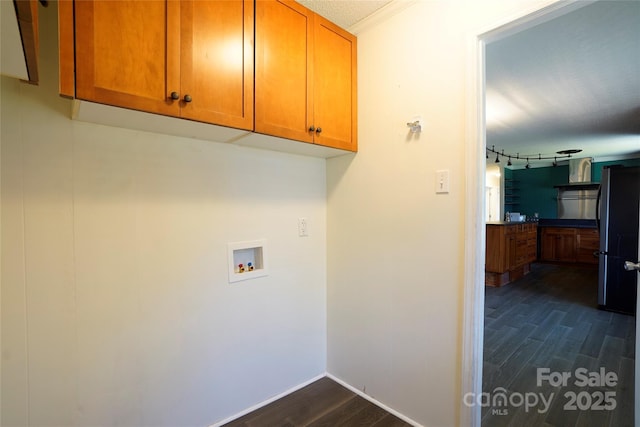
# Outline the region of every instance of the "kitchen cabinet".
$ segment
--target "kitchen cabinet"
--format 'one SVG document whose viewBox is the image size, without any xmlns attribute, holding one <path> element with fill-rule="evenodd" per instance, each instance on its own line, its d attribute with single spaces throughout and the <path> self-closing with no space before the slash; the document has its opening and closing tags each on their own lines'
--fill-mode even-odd
<svg viewBox="0 0 640 427">
<path fill-rule="evenodd" d="M 133 0 L 107 1 L 74 1 L 75 20 L 69 18 L 70 3 L 62 1 L 60 10 L 61 58 L 61 91 L 78 99 L 115 106 L 248 130 L 253 129 L 253 36 L 254 8 L 253 1 L 157 0 Z M 69 27 L 74 21 L 75 55 L 69 55 Z M 75 81 L 69 85 L 69 61 L 75 57 Z"/>
<path fill-rule="evenodd" d="M 597 229 L 587 228 L 561 227 L 541 227 L 541 251 L 540 260 L 545 261 L 569 263 L 598 264 L 598 258 L 594 257 L 593 253 L 599 250 L 599 234 Z"/>
<path fill-rule="evenodd" d="M 563 227 L 543 227 L 541 235 L 541 260 L 546 261 L 571 262 L 576 262 L 576 256 L 577 252 L 576 243 L 576 229 Z"/>
<path fill-rule="evenodd" d="M 537 258 L 537 224 L 533 223 L 528 223 L 523 225 L 518 231 L 517 240 L 516 265 L 521 265 L 527 263 L 534 262 Z"/>
<path fill-rule="evenodd" d="M 109 125 L 315 156 L 330 157 L 357 150 L 357 98 L 356 37 L 293 1 L 254 1 L 156 0 L 86 1 L 58 0 L 60 95 L 74 99 L 72 118 Z"/>
<path fill-rule="evenodd" d="M 486 225 L 486 250 L 485 283 L 492 286 L 501 286 L 527 274 L 530 270 L 530 263 L 535 261 L 537 256 L 537 223 L 495 223 Z"/>
<path fill-rule="evenodd" d="M 255 114 L 255 132 L 352 151 L 357 151 L 357 136 L 356 37 L 295 2 L 283 0 L 256 1 Z"/>
<path fill-rule="evenodd" d="M 599 262 L 599 258 L 593 254 L 599 251 L 600 243 L 600 237 L 597 229 L 586 229 L 582 228 L 577 230 L 577 250 L 576 259 L 578 263 L 593 264 L 597 265 Z"/>
<path fill-rule="evenodd" d="M 38 61 L 39 53 L 38 0 L 0 1 L 0 16 L 2 16 L 2 23 L 0 27 L 2 35 L 2 61 L 0 61 L 0 74 L 21 79 L 37 85 L 39 81 L 39 66 Z"/>
</svg>

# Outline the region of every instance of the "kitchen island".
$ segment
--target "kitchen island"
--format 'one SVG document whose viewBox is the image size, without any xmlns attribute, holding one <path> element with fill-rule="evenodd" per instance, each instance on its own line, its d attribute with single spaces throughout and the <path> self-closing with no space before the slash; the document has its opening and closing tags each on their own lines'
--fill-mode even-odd
<svg viewBox="0 0 640 427">
<path fill-rule="evenodd" d="M 485 273 L 485 284 L 491 286 L 502 286 L 527 274 L 530 270 L 530 263 L 537 259 L 537 249 L 538 245 L 537 232 L 538 222 L 504 222 L 486 222 L 486 250 Z"/>
</svg>

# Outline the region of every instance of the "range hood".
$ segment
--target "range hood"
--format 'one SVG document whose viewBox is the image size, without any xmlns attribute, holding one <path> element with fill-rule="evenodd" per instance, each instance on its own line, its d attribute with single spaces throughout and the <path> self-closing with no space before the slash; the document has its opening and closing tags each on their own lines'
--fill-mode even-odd
<svg viewBox="0 0 640 427">
<path fill-rule="evenodd" d="M 591 157 L 587 158 L 569 159 L 569 168 L 568 183 L 554 186 L 559 189 L 566 188 L 581 189 L 598 188 L 599 183 L 591 181 L 592 159 Z"/>
<path fill-rule="evenodd" d="M 557 207 L 559 219 L 595 219 L 597 195 L 599 184 L 591 182 L 591 170 L 592 158 L 569 159 L 569 171 L 568 184 L 556 185 L 557 191 Z"/>
</svg>

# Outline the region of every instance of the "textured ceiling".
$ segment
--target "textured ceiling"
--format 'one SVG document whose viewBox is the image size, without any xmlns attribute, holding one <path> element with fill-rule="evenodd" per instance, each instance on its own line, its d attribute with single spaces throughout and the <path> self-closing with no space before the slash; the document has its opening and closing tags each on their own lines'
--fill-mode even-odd
<svg viewBox="0 0 640 427">
<path fill-rule="evenodd" d="M 487 145 L 510 154 L 553 156 L 556 151 L 564 149 L 583 149 L 578 157 L 640 156 L 640 1 L 600 1 L 501 40 L 488 44 L 486 48 L 486 83 Z"/>
<path fill-rule="evenodd" d="M 298 2 L 341 27 L 346 29 L 365 18 L 392 0 L 299 0 Z"/>
</svg>

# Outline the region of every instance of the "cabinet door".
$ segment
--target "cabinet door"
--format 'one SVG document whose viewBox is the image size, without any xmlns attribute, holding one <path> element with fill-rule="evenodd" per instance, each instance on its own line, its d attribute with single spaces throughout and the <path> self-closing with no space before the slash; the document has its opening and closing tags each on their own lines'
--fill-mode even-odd
<svg viewBox="0 0 640 427">
<path fill-rule="evenodd" d="M 181 67 L 180 103 L 182 108 L 182 117 L 205 122 L 245 129 L 253 130 L 253 1 L 247 0 L 242 1 L 234 0 L 228 1 L 182 0 L 180 13 Z M 185 102 L 187 94 L 192 101 Z"/>
<path fill-rule="evenodd" d="M 594 264 L 598 264 L 598 257 L 594 256 L 594 252 L 599 251 L 599 234 L 597 229 L 579 229 L 577 235 L 577 261 L 583 263 Z"/>
<path fill-rule="evenodd" d="M 544 228 L 542 236 L 542 253 L 541 258 L 548 261 L 571 262 L 575 262 L 576 260 L 577 249 L 576 242 L 576 230 L 573 228 Z"/>
<path fill-rule="evenodd" d="M 532 262 L 536 261 L 537 257 L 537 233 L 535 227 L 532 231 L 527 232 L 527 262 Z"/>
<path fill-rule="evenodd" d="M 501 274 L 508 270 L 506 256 L 504 226 L 486 225 L 486 236 L 485 259 L 485 268 L 487 272 L 497 273 Z"/>
<path fill-rule="evenodd" d="M 75 1 L 76 47 L 76 97 L 85 100 L 167 115 L 179 116 L 179 104 L 170 100 L 170 92 L 179 90 L 179 39 L 174 36 L 179 33 L 179 2 L 156 0 L 141 1 L 131 0 L 107 1 Z"/>
<path fill-rule="evenodd" d="M 541 238 L 541 260 L 546 261 L 554 261 L 556 258 L 556 238 L 557 236 L 545 228 L 543 231 Z"/>
<path fill-rule="evenodd" d="M 575 262 L 577 253 L 575 232 L 570 234 L 559 234 L 556 239 L 556 256 L 558 261 L 565 262 Z"/>
<path fill-rule="evenodd" d="M 525 233 L 519 233 L 516 237 L 516 257 L 515 261 L 517 266 L 524 264 L 528 262 L 529 250 L 527 237 Z"/>
<path fill-rule="evenodd" d="M 517 253 L 517 237 L 514 233 L 505 237 L 505 246 L 506 266 L 506 270 L 510 270 L 518 266 Z"/>
<path fill-rule="evenodd" d="M 317 130 L 314 142 L 326 146 L 355 151 L 357 150 L 357 104 L 356 93 L 357 71 L 356 62 L 357 54 L 355 37 L 322 17 L 316 16 L 315 20 L 314 51 L 313 55 L 314 61 L 313 95 L 314 99 L 314 125 Z"/>
<path fill-rule="evenodd" d="M 312 90 L 311 85 L 313 73 L 312 66 L 313 22 L 314 14 L 295 2 L 283 0 L 256 1 L 255 80 L 255 131 L 258 132 L 305 142 L 312 142 L 314 134 L 308 130 L 313 124 Z"/>
</svg>

